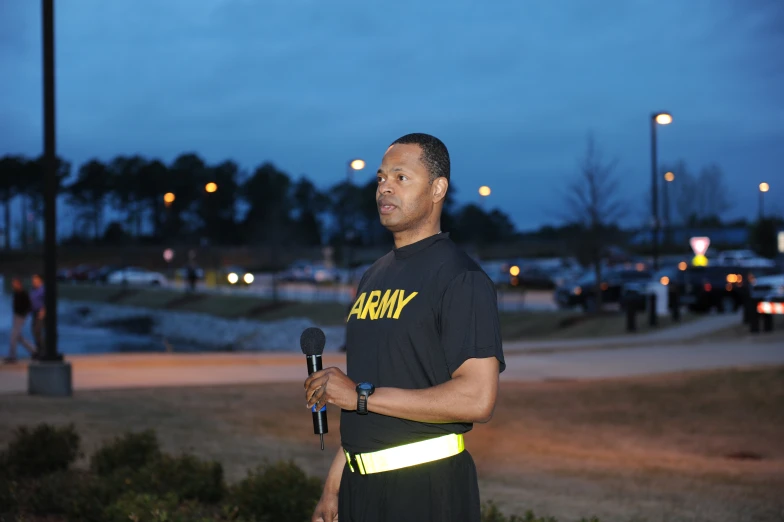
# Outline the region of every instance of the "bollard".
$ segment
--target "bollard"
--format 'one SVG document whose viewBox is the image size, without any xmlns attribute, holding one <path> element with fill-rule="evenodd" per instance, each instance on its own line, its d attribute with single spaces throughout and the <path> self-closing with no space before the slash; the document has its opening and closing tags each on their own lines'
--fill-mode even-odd
<svg viewBox="0 0 784 522">
<path fill-rule="evenodd" d="M 649 326 L 654 327 L 657 325 L 657 321 L 656 304 L 657 298 L 656 294 L 653 293 L 648 296 Z"/>
<path fill-rule="evenodd" d="M 680 322 L 680 308 L 679 295 L 677 289 L 668 294 L 669 303 L 668 303 L 671 313 L 672 320 L 675 322 Z"/>
<path fill-rule="evenodd" d="M 762 317 L 762 328 L 763 332 L 773 332 L 773 314 L 760 314 Z"/>
<path fill-rule="evenodd" d="M 627 299 L 626 306 L 626 330 L 630 332 L 636 331 L 636 321 L 637 307 L 637 303 Z"/>
<path fill-rule="evenodd" d="M 760 315 L 756 309 L 756 301 L 749 299 L 749 305 L 751 309 L 749 317 L 749 327 L 751 333 L 760 333 L 760 324 L 759 326 Z"/>
<path fill-rule="evenodd" d="M 743 324 L 749 324 L 750 322 L 753 310 L 752 306 L 753 306 L 752 300 L 750 294 L 750 290 L 748 285 L 744 285 L 742 292 L 743 300 L 743 318 L 742 320 Z"/>
</svg>

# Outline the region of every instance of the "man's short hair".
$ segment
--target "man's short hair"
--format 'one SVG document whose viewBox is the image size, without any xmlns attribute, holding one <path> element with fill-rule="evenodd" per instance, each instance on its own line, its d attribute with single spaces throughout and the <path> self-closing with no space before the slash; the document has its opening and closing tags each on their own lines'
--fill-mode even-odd
<svg viewBox="0 0 784 522">
<path fill-rule="evenodd" d="M 443 177 L 450 181 L 450 158 L 447 148 L 441 140 L 431 135 L 423 133 L 412 133 L 401 137 L 394 141 L 392 145 L 399 144 L 415 144 L 419 146 L 422 151 L 420 159 L 427 169 L 429 174 L 429 181 L 432 183 L 437 177 Z"/>
</svg>

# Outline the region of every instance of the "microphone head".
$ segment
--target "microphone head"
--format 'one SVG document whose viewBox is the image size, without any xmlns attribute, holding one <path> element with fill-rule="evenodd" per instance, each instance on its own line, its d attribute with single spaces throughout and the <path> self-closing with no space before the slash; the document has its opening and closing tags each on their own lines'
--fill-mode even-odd
<svg viewBox="0 0 784 522">
<path fill-rule="evenodd" d="M 300 343 L 302 351 L 306 356 L 321 355 L 324 349 L 326 341 L 325 334 L 320 328 L 315 327 L 311 327 L 304 330 L 301 334 Z"/>
</svg>

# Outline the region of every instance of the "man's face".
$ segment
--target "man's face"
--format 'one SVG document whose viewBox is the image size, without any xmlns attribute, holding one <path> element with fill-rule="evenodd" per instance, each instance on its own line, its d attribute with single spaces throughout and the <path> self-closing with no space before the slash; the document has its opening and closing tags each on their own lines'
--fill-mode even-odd
<svg viewBox="0 0 784 522">
<path fill-rule="evenodd" d="M 446 189 L 446 180 L 442 178 L 431 184 L 428 171 L 421 161 L 421 148 L 414 144 L 395 144 L 386 151 L 377 174 L 378 186 L 376 195 L 381 224 L 392 232 L 400 232 L 415 228 L 426 221 L 431 214 L 437 202 L 442 199 Z"/>
<path fill-rule="evenodd" d="M 38 288 L 42 286 L 42 280 L 40 276 L 34 275 L 31 280 L 33 288 Z"/>
<path fill-rule="evenodd" d="M 20 280 L 16 278 L 12 280 L 12 287 L 13 291 L 21 291 L 22 289 L 22 285 Z"/>
</svg>

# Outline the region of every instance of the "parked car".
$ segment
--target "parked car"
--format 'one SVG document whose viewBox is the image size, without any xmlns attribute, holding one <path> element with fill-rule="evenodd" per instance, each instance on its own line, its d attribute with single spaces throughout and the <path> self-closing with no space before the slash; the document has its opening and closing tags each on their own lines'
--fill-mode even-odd
<svg viewBox="0 0 784 522">
<path fill-rule="evenodd" d="M 706 312 L 714 308 L 719 312 L 733 312 L 740 308 L 743 303 L 745 290 L 744 285 L 753 285 L 757 278 L 773 274 L 779 271 L 773 267 L 759 267 L 716 265 L 710 265 L 706 267 L 689 267 L 684 273 L 683 293 L 680 297 L 680 302 L 694 312 Z"/>
<path fill-rule="evenodd" d="M 771 268 L 776 266 L 776 263 L 772 260 L 760 256 L 750 250 L 733 250 L 720 252 L 716 258 L 715 264 L 725 266 L 754 267 L 764 267 Z"/>
<path fill-rule="evenodd" d="M 111 284 L 122 284 L 143 285 L 162 286 L 167 284 L 167 278 L 162 274 L 138 267 L 127 267 L 111 272 L 107 278 L 107 282 Z"/>
<path fill-rule="evenodd" d="M 585 311 L 594 311 L 596 307 L 596 280 L 595 275 L 592 271 L 587 273 L 573 284 L 568 284 L 558 287 L 555 292 L 555 299 L 558 305 L 563 308 L 569 308 L 580 305 Z M 605 270 L 602 274 L 602 280 L 600 284 L 602 303 L 620 303 L 624 285 L 637 281 L 647 281 L 651 279 L 652 273 L 646 270 L 625 270 Z"/>
<path fill-rule="evenodd" d="M 750 295 L 752 299 L 760 301 L 775 302 L 781 303 L 784 302 L 784 274 L 779 273 L 774 275 L 762 276 L 756 278 L 752 284 L 750 291 Z"/>
<path fill-rule="evenodd" d="M 299 282 L 320 283 L 334 283 L 339 282 L 341 278 L 338 270 L 333 267 L 328 267 L 323 263 L 300 260 L 290 265 L 288 269 L 279 274 L 278 280 L 282 281 Z"/>
</svg>

